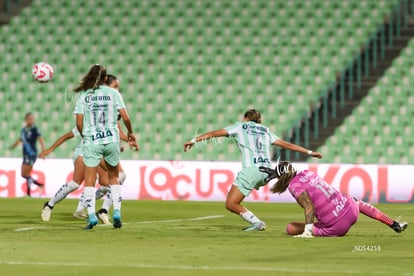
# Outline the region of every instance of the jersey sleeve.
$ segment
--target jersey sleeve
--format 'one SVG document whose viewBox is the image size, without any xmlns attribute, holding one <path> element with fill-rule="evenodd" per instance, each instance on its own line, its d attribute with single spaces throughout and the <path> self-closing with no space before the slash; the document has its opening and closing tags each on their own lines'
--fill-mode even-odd
<svg viewBox="0 0 414 276">
<path fill-rule="evenodd" d="M 229 136 L 235 136 L 238 131 L 238 129 L 239 129 L 241 125 L 240 123 L 236 123 L 236 124 L 231 125 L 224 128 L 228 133 Z"/>
<path fill-rule="evenodd" d="M 270 141 L 271 143 L 275 142 L 275 141 L 280 139 L 277 135 L 270 131 L 269 132 Z"/>
<path fill-rule="evenodd" d="M 75 137 L 81 136 L 80 135 L 80 133 L 78 129 L 76 128 L 78 127 L 74 127 L 72 130 L 72 132 L 74 136 Z"/>
<path fill-rule="evenodd" d="M 117 110 L 121 109 L 125 109 L 126 107 L 126 106 L 123 99 L 122 95 L 118 92 L 116 90 L 115 96 L 116 94 L 115 99 L 115 103 L 117 107 Z"/>
<path fill-rule="evenodd" d="M 297 177 L 295 177 L 289 185 L 289 187 L 288 188 L 293 197 L 296 199 L 306 190 L 305 186 L 300 183 L 301 182 L 297 180 Z"/>
<path fill-rule="evenodd" d="M 76 114 L 84 114 L 84 109 L 82 103 L 82 99 L 84 99 L 84 94 L 81 92 L 79 95 L 79 96 L 76 101 L 75 108 L 73 113 Z"/>
<path fill-rule="evenodd" d="M 42 136 L 41 133 L 37 127 L 35 127 L 35 136 L 38 137 Z"/>
</svg>

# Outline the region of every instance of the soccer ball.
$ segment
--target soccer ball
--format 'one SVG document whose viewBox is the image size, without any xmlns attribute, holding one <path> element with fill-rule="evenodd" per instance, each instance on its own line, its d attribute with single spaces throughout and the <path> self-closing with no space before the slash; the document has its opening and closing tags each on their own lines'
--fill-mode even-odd
<svg viewBox="0 0 414 276">
<path fill-rule="evenodd" d="M 45 62 L 38 62 L 40 63 L 36 63 L 32 68 L 32 75 L 35 80 L 39 82 L 47 82 L 53 78 L 54 73 L 53 69 L 51 65 Z"/>
</svg>

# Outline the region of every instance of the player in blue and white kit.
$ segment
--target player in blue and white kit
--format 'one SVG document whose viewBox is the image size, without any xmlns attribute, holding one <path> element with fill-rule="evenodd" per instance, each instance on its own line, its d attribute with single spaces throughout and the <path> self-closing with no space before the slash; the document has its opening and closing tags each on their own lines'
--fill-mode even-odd
<svg viewBox="0 0 414 276">
<path fill-rule="evenodd" d="M 25 115 L 25 120 L 26 126 L 22 128 L 20 138 L 9 148 L 14 149 L 20 142 L 23 146 L 23 162 L 21 168 L 21 176 L 26 179 L 27 183 L 27 195 L 31 197 L 31 185 L 35 184 L 43 188 L 43 183 L 41 183 L 31 177 L 32 168 L 37 158 L 37 151 L 36 142 L 39 141 L 42 152 L 44 149 L 44 141 L 39 130 L 35 125 L 34 115 L 30 112 Z"/>
<path fill-rule="evenodd" d="M 322 154 L 318 152 L 313 152 L 297 145 L 286 142 L 278 137 L 265 126 L 261 124 L 261 115 L 259 111 L 252 109 L 245 112 L 242 121 L 219 130 L 208 132 L 193 138 L 191 141 L 184 143 L 184 151 L 189 150 L 192 146 L 198 142 L 217 137 L 231 137 L 235 140 L 242 155 L 242 169 L 238 174 L 227 196 L 225 206 L 228 210 L 241 216 L 243 219 L 252 225 L 243 229 L 246 231 L 260 231 L 265 229 L 266 225 L 255 215 L 241 204 L 244 198 L 254 189 L 258 190 L 262 186 L 267 184 L 264 180 L 268 175 L 258 170 L 260 166 L 270 167 L 271 163 L 271 157 L 270 150 L 272 145 L 278 146 L 282 148 L 307 154 L 316 158 L 322 158 Z"/>
</svg>

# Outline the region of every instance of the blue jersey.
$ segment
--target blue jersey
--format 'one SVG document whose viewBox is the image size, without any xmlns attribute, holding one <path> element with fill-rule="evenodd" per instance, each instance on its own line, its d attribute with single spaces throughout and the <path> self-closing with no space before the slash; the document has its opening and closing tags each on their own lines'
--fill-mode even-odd
<svg viewBox="0 0 414 276">
<path fill-rule="evenodd" d="M 36 156 L 37 156 L 37 150 L 36 143 L 37 139 L 41 136 L 41 134 L 35 125 L 31 127 L 26 127 L 22 128 L 21 133 L 21 140 L 23 144 L 23 155 Z"/>
</svg>

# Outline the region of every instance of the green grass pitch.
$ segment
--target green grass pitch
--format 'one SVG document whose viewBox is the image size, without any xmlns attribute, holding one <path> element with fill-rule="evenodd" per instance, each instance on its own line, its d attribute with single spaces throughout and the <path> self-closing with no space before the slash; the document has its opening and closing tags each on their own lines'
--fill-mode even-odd
<svg viewBox="0 0 414 276">
<path fill-rule="evenodd" d="M 40 220 L 40 212 L 44 199 L 20 198 L 16 199 L 0 199 L 1 212 L 0 219 L 0 275 L 191 275 L 387 275 L 414 275 L 414 229 L 409 228 L 400 235 L 381 223 L 362 216 L 345 237 L 335 238 L 298 239 L 287 236 L 284 232 L 287 222 L 303 220 L 303 210 L 294 204 L 246 203 L 247 207 L 268 223 L 265 232 L 242 232 L 242 228 L 247 225 L 237 215 L 227 213 L 222 202 L 124 201 L 122 212 L 124 225 L 120 230 L 101 225 L 92 230 L 82 230 L 85 223 L 72 217 L 77 201 L 65 200 L 58 204 L 53 211 L 51 221 L 45 223 Z M 414 220 L 414 204 L 383 204 L 376 206 L 393 217 L 401 216 L 410 223 Z"/>
</svg>

